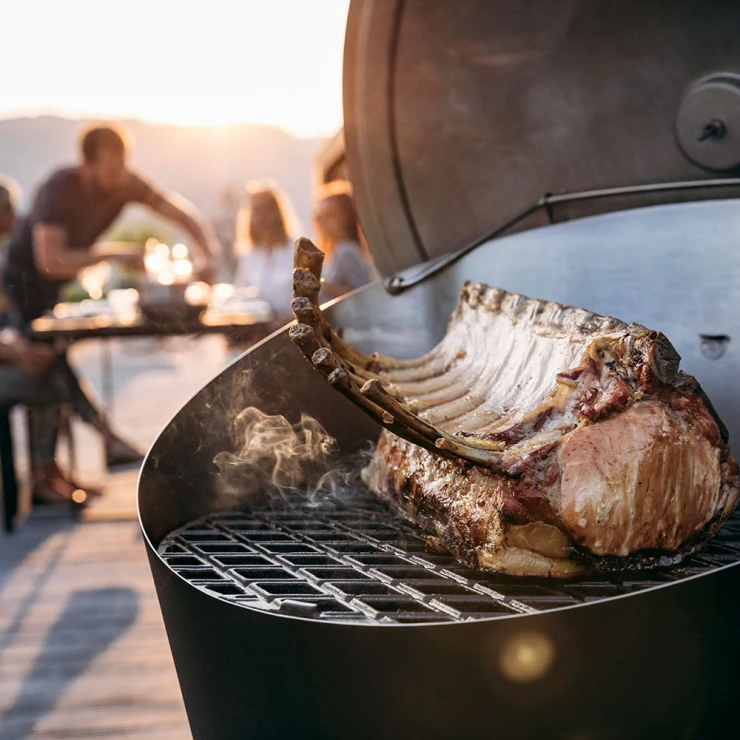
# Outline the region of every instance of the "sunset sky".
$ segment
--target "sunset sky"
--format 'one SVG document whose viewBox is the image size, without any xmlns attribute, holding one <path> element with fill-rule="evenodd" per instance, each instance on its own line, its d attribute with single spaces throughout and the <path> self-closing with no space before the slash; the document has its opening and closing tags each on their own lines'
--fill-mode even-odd
<svg viewBox="0 0 740 740">
<path fill-rule="evenodd" d="M 11 0 L 3 5 L 2 46 L 6 69 L 0 101 L 0 118 L 51 113 L 78 118 L 132 117 L 150 121 L 191 125 L 218 125 L 236 122 L 275 124 L 299 136 L 331 135 L 341 124 L 341 71 L 345 21 L 349 0 L 126 0 L 121 4 L 89 0 Z"/>
</svg>

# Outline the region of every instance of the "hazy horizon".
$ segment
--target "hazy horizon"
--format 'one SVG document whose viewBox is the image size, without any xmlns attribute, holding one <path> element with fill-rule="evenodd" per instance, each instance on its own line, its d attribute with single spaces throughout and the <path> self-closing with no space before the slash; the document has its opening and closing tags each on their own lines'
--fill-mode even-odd
<svg viewBox="0 0 740 740">
<path fill-rule="evenodd" d="M 153 127 L 172 127 L 183 129 L 210 131 L 217 133 L 231 128 L 250 127 L 257 129 L 263 129 L 277 130 L 297 140 L 319 142 L 332 138 L 342 129 L 342 121 L 327 134 L 301 134 L 279 125 L 254 121 L 238 121 L 215 124 L 192 124 L 153 120 L 133 115 L 120 117 L 114 116 L 107 116 L 67 114 L 50 111 L 36 113 L 19 113 L 15 115 L 0 113 L 0 121 L 33 121 L 46 118 L 56 119 L 78 124 L 82 127 L 95 124 L 111 124 L 125 127 L 129 124 L 145 125 Z"/>
</svg>

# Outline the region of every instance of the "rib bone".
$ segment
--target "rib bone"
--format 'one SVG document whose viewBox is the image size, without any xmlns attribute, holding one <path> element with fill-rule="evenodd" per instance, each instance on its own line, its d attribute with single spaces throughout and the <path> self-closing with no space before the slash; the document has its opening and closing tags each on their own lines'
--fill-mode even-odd
<svg viewBox="0 0 740 740">
<path fill-rule="evenodd" d="M 317 280 L 320 280 L 322 267 L 324 258 L 324 253 L 320 250 L 307 238 L 301 237 L 296 240 L 294 247 L 294 267 L 308 270 L 315 276 Z"/>
<path fill-rule="evenodd" d="M 499 450 L 504 446 L 483 440 L 471 440 L 467 442 L 457 439 L 451 435 L 430 425 L 414 414 L 405 409 L 400 403 L 384 390 L 381 384 L 376 380 L 370 380 L 361 389 L 361 394 L 390 413 L 408 428 L 430 441 L 439 450 L 450 452 L 461 458 L 477 464 L 494 468 L 500 464 L 502 458 L 493 451 Z"/>
<path fill-rule="evenodd" d="M 396 424 L 400 435 L 416 443 L 423 439 L 426 446 L 455 455 L 474 463 L 494 467 L 500 463 L 500 457 L 493 453 L 504 445 L 477 439 L 461 440 L 430 424 L 395 400 L 392 393 L 382 386 L 373 370 L 383 368 L 382 360 L 364 355 L 343 341 L 325 322 L 318 304 L 318 293 L 315 289 L 320 280 L 323 255 L 309 240 L 302 238 L 296 242 L 294 253 L 295 266 L 293 274 L 294 296 L 292 308 L 299 323 L 290 330 L 290 337 L 327 379 L 332 371 L 341 367 L 346 373 L 346 381 L 342 380 L 341 389 L 355 402 L 363 395 L 373 400 L 374 404 L 362 406 L 364 410 L 374 416 L 378 422 L 383 423 L 383 408 L 402 423 Z M 441 380 L 429 379 L 420 383 L 445 383 Z M 360 389 L 356 384 L 360 381 L 369 381 Z M 417 372 L 411 377 L 419 377 Z"/>
</svg>

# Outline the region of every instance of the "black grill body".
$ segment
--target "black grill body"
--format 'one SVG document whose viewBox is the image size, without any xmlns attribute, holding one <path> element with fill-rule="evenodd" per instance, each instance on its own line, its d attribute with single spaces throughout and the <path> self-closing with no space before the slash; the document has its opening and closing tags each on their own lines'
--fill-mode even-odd
<svg viewBox="0 0 740 740">
<path fill-rule="evenodd" d="M 247 405 L 296 421 L 301 411 L 316 417 L 336 440 L 342 455 L 351 455 L 377 436 L 376 426 L 325 384 L 281 331 L 241 357 L 192 399 L 165 429 L 146 459 L 139 486 L 139 509 L 150 561 L 194 738 L 491 738 L 705 738 L 736 727 L 735 696 L 740 648 L 736 627 L 740 584 L 734 521 L 706 553 L 681 568 L 627 580 L 545 584 L 458 572 L 460 580 L 440 573 L 456 566 L 435 561 L 413 529 L 364 497 L 351 520 L 303 510 L 292 500 L 268 506 L 247 479 L 241 492 L 224 483 L 214 462 L 217 453 L 238 448 L 233 419 Z M 683 368 L 697 376 L 729 428 L 732 441 L 740 438 L 740 412 L 737 393 L 740 280 L 740 209 L 732 200 L 656 206 L 585 218 L 492 241 L 402 294 L 390 298 L 378 284 L 333 304 L 328 317 L 360 349 L 404 356 L 420 355 L 442 337 L 462 280 L 471 279 L 642 323 L 669 336 L 683 357 Z M 354 607 L 346 568 L 363 574 L 398 595 L 361 593 Z M 707 350 L 707 337 L 730 337 L 723 354 Z M 459 608 L 469 590 L 482 596 L 468 613 Z M 285 591 L 278 565 L 301 585 Z M 447 584 L 428 594 L 418 588 L 439 577 Z M 406 573 L 393 572 L 394 559 L 417 564 Z M 371 543 L 355 551 L 335 547 L 342 542 Z M 569 604 L 554 603 L 563 594 L 573 598 Z"/>
<path fill-rule="evenodd" d="M 467 0 L 457 3 L 429 0 L 358 0 L 350 7 L 344 61 L 344 116 L 348 168 L 354 183 L 363 228 L 382 274 L 387 275 L 461 247 L 487 233 L 545 194 L 736 175 L 740 144 L 736 122 L 740 104 L 735 76 L 740 70 L 735 30 L 740 22 L 740 6 L 731 0 L 715 1 L 709 14 L 702 0 L 636 0 L 604 1 L 570 0 L 556 8 L 549 0 L 513 4 L 508 0 Z M 520 229 L 630 206 L 616 198 L 607 203 L 588 201 L 560 203 L 519 223 Z M 729 125 L 724 136 L 699 140 L 714 118 Z M 651 205 L 671 201 L 655 191 L 642 200 Z"/>
</svg>

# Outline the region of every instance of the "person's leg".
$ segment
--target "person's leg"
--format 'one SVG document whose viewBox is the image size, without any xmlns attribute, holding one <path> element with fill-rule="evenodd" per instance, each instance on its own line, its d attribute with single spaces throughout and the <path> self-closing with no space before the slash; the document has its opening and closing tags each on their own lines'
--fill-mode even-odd
<svg viewBox="0 0 740 740">
<path fill-rule="evenodd" d="M 1 365 L 0 370 L 0 405 L 10 405 L 21 404 L 32 408 L 34 417 L 29 436 L 29 450 L 33 482 L 33 498 L 35 503 L 71 503 L 82 504 L 88 499 L 88 493 L 66 479 L 56 464 L 55 455 L 60 414 L 60 397 L 55 390 L 55 385 L 46 378 L 36 378 L 9 365 Z"/>
<path fill-rule="evenodd" d="M 32 465 L 47 465 L 54 462 L 59 414 L 59 398 L 54 391 L 53 387 L 19 370 L 11 365 L 0 365 L 0 405 L 9 405 L 21 404 L 37 408 L 38 421 L 34 424 L 30 438 L 30 451 Z"/>
<path fill-rule="evenodd" d="M 35 470 L 46 470 L 56 465 L 56 451 L 60 417 L 60 403 L 49 403 L 44 405 L 29 405 L 29 424 L 31 425 L 29 437 L 31 468 Z"/>
<path fill-rule="evenodd" d="M 61 396 L 71 402 L 75 410 L 82 419 L 100 433 L 104 441 L 106 449 L 106 456 L 109 467 L 141 462 L 143 457 L 139 451 L 119 437 L 107 423 L 99 410 L 85 392 L 79 379 L 67 360 L 65 356 L 60 356 L 55 364 L 53 374 L 55 383 Z"/>
<path fill-rule="evenodd" d="M 59 355 L 53 367 L 50 376 L 57 392 L 65 401 L 71 403 L 75 411 L 83 421 L 97 428 L 104 425 L 101 412 L 83 389 L 79 379 L 71 367 L 65 355 Z"/>
</svg>

